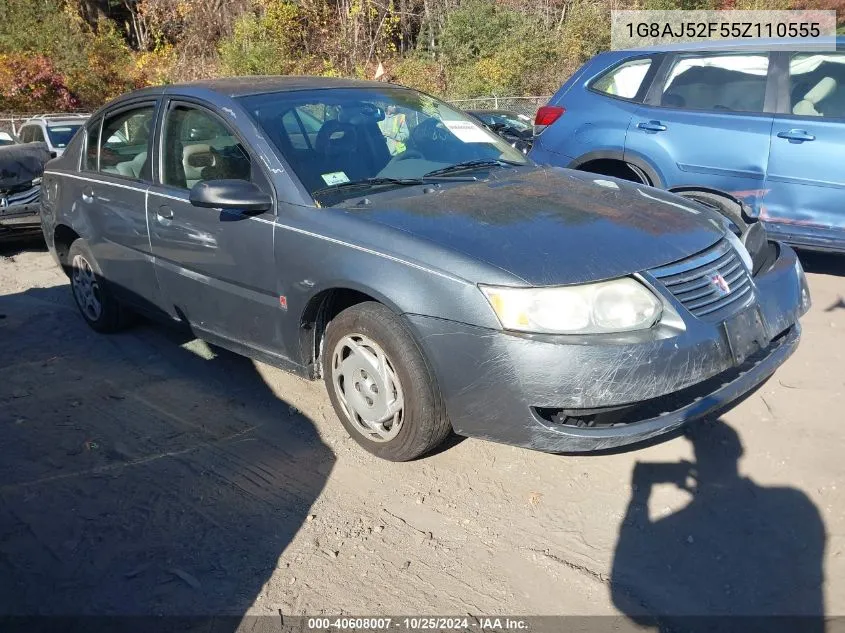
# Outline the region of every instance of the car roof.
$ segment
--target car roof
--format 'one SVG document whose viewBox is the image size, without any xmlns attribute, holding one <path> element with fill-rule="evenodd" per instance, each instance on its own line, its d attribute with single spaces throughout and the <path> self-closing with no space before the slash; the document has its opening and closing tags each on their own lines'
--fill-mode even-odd
<svg viewBox="0 0 845 633">
<path fill-rule="evenodd" d="M 831 43 L 830 38 L 800 39 L 781 39 L 749 38 L 736 40 L 710 40 L 694 42 L 686 42 L 674 44 L 662 44 L 625 50 L 632 51 L 670 52 L 687 51 L 768 51 L 785 50 L 790 51 L 813 50 L 823 53 L 831 50 L 824 50 L 823 46 L 829 47 Z M 845 37 L 837 36 L 835 40 L 835 50 L 845 50 Z"/>
</svg>

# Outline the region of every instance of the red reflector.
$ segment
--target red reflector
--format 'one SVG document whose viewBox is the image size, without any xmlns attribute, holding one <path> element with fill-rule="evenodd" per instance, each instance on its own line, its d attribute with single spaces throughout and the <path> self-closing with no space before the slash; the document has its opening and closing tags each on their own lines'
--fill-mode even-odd
<svg viewBox="0 0 845 633">
<path fill-rule="evenodd" d="M 539 108 L 536 114 L 535 121 L 535 125 L 548 126 L 555 122 L 559 117 L 565 113 L 565 108 L 558 106 L 553 106 L 547 105 Z"/>
</svg>

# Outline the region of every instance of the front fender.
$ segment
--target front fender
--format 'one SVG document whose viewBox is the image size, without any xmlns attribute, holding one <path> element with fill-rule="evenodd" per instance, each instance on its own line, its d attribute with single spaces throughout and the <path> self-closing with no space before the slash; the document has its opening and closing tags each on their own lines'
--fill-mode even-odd
<svg viewBox="0 0 845 633">
<path fill-rule="evenodd" d="M 281 217 L 275 226 L 275 259 L 279 272 L 279 295 L 284 298 L 287 309 L 280 335 L 287 350 L 298 350 L 300 346 L 300 327 L 305 314 L 315 297 L 328 290 L 342 289 L 360 292 L 382 303 L 398 314 L 414 314 L 466 323 L 489 329 L 500 328 L 499 322 L 477 283 L 512 285 L 518 283 L 513 276 L 463 255 L 450 251 L 387 226 L 375 223 L 346 222 L 341 215 L 328 215 L 318 210 L 307 209 Z"/>
</svg>

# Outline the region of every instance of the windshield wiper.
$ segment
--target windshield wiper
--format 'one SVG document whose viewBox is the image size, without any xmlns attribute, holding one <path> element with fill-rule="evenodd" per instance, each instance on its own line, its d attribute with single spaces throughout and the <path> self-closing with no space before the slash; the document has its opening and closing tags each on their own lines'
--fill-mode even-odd
<svg viewBox="0 0 845 633">
<path fill-rule="evenodd" d="M 339 183 L 320 188 L 312 192 L 312 195 L 319 195 L 323 193 L 338 191 L 346 189 L 358 189 L 389 185 L 404 186 L 409 186 L 425 184 L 425 181 L 421 178 L 398 178 L 374 177 L 360 180 Z"/>
<path fill-rule="evenodd" d="M 452 165 L 434 170 L 424 174 L 423 178 L 425 178 L 463 171 L 488 167 L 507 166 L 523 166 L 527 163 L 518 162 L 505 159 L 477 159 L 457 163 Z"/>
<path fill-rule="evenodd" d="M 365 189 L 373 187 L 386 186 L 412 186 L 439 182 L 476 181 L 474 177 L 455 178 L 449 177 L 438 178 L 439 174 L 433 172 L 422 177 L 406 178 L 374 177 L 330 185 L 316 190 L 312 192 L 313 196 L 339 191 L 353 189 Z"/>
</svg>

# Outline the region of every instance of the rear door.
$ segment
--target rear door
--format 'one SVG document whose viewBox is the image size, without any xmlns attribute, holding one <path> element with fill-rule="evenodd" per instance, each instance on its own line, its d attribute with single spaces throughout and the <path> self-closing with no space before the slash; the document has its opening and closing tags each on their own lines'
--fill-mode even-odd
<svg viewBox="0 0 845 633">
<path fill-rule="evenodd" d="M 86 147 L 75 189 L 78 207 L 85 216 L 89 228 L 90 246 L 108 282 L 121 300 L 143 308 L 152 308 L 159 304 L 158 287 L 153 266 L 146 220 L 146 196 L 151 177 L 150 142 L 156 114 L 157 101 L 149 100 L 121 106 L 107 113 L 88 128 L 86 136 Z"/>
<path fill-rule="evenodd" d="M 759 204 L 767 164 L 775 91 L 767 53 L 736 53 L 718 52 L 701 54 L 675 54 L 667 56 L 641 107 L 636 111 L 628 131 L 625 147 L 626 158 L 643 158 L 657 168 L 664 188 L 686 185 L 705 186 L 725 191 L 744 199 L 753 206 Z"/>
<path fill-rule="evenodd" d="M 166 107 L 158 142 L 160 154 L 156 183 L 150 190 L 148 217 L 158 276 L 171 314 L 189 322 L 191 326 L 206 333 L 271 354 L 277 347 L 277 323 L 281 312 L 276 284 L 277 272 L 274 264 L 273 239 L 274 212 L 256 213 L 194 207 L 189 200 L 190 189 L 200 182 L 217 179 L 243 179 L 252 181 L 275 199 L 271 185 L 257 160 L 230 126 L 211 109 L 197 103 L 172 100 Z"/>
<path fill-rule="evenodd" d="M 769 230 L 795 243 L 823 246 L 830 241 L 842 242 L 845 238 L 845 52 L 782 53 L 780 66 L 784 69 L 780 105 L 771 134 L 771 148 L 767 177 L 767 193 L 763 217 Z"/>
</svg>

